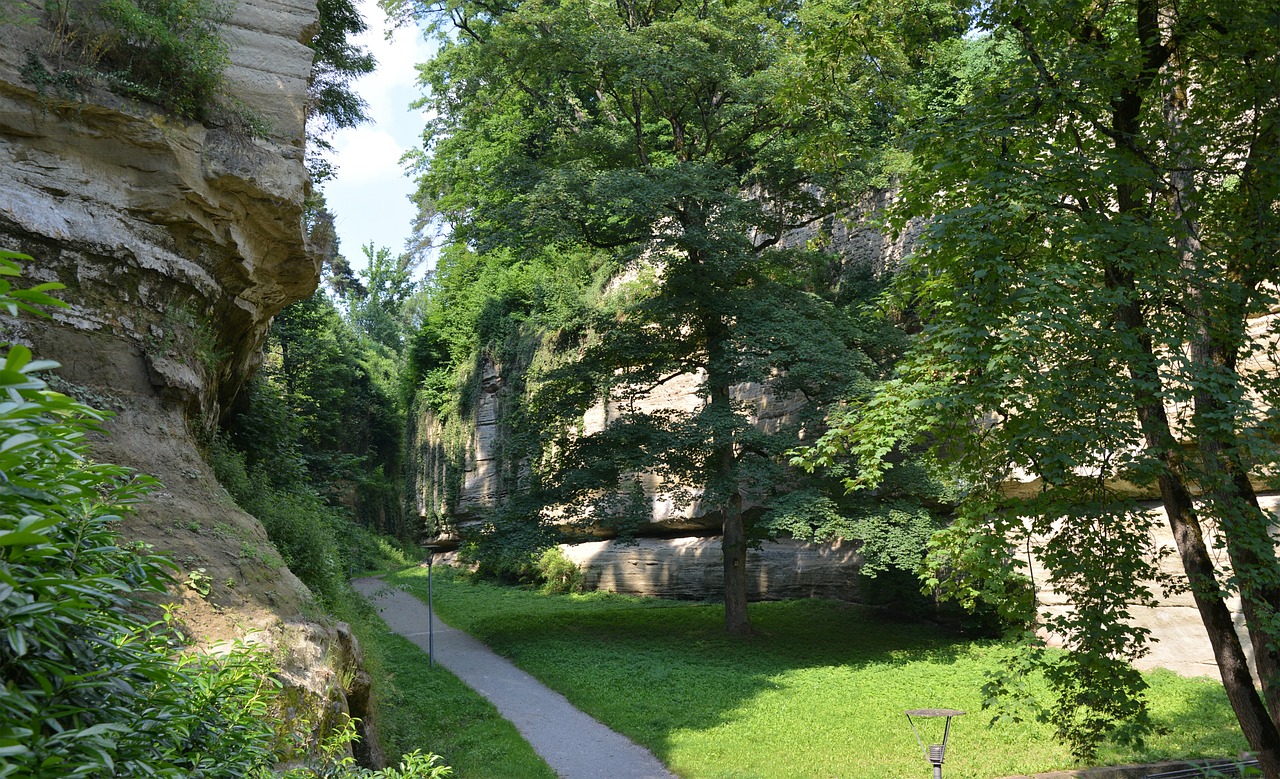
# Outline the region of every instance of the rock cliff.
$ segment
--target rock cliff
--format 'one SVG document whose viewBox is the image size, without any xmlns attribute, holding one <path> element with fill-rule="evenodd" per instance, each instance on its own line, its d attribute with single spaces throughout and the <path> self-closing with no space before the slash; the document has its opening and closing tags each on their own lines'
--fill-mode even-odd
<svg viewBox="0 0 1280 779">
<path fill-rule="evenodd" d="M 415 488 L 421 514 L 444 525 L 481 521 L 519 487 L 520 467 L 504 458 L 507 414 L 518 400 L 522 366 L 483 362 L 477 367 L 471 417 L 447 436 L 443 425 L 428 410 L 417 417 L 416 438 L 420 456 Z M 651 515 L 633 544 L 610 539 L 561 546 L 567 558 L 581 569 L 586 587 L 634 594 L 691 599 L 719 599 L 724 593 L 718 517 L 703 512 L 696 501 L 679 507 L 658 498 L 652 484 L 646 484 Z M 862 561 L 856 543 L 813 544 L 785 538 L 750 551 L 747 562 L 749 599 L 758 600 L 801 597 L 820 597 L 858 601 L 864 599 L 859 571 Z M 1134 608 L 1135 618 L 1150 630 L 1155 642 L 1140 664 L 1142 668 L 1165 667 L 1187 675 L 1217 675 L 1206 632 L 1188 595 L 1166 597 L 1157 608 Z M 846 267 L 855 266 L 880 274 L 894 268 L 909 249 L 912 235 L 893 241 L 869 228 L 835 220 L 791 237 L 793 242 L 823 245 L 837 256 L 833 284 Z M 737 399 L 755 411 L 753 423 L 764 429 L 779 425 L 797 413 L 796 405 L 775 397 L 757 385 L 736 387 Z M 636 405 L 642 409 L 695 410 L 700 402 L 694 393 L 698 377 L 686 376 L 671 382 Z M 1148 500 L 1155 519 L 1155 545 L 1173 548 L 1174 544 L 1155 494 L 1117 483 L 1117 491 Z M 1040 610 L 1053 613 L 1069 607 L 1059 594 L 1044 586 L 1046 577 L 1034 561 Z M 1011 495 L 1029 495 L 1041 486 L 1033 474 L 1018 474 L 1005 486 Z M 611 410 L 597 405 L 582 422 L 587 433 L 607 425 Z M 1273 313 L 1256 319 L 1251 330 L 1260 341 L 1267 339 Z M 1180 564 L 1172 558 L 1163 562 L 1165 573 L 1182 579 Z M 1280 514 L 1280 496 L 1264 497 L 1264 509 Z M 883 207 L 887 194 L 863 204 L 868 211 Z"/>
<path fill-rule="evenodd" d="M 446 544 L 457 526 L 485 520 L 490 512 L 521 488 L 523 466 L 509 452 L 509 416 L 522 400 L 524 364 L 498 364 L 486 355 L 473 368 L 467 418 L 444 423 L 429 409 L 422 409 L 414 418 L 410 441 L 411 486 L 421 516 L 442 530 Z M 597 527 L 599 541 L 565 547 L 565 554 L 584 571 L 587 586 L 637 594 L 709 600 L 723 595 L 723 569 L 718 536 L 723 519 L 700 503 L 694 488 L 691 499 L 677 503 L 665 497 L 654 476 L 642 478 L 648 517 L 637 529 L 638 543 L 618 543 Z M 749 597 L 758 600 L 817 596 L 857 601 L 860 557 L 852 544 L 814 544 L 787 540 L 767 543 L 749 553 Z M 820 246 L 831 253 L 830 271 L 833 288 L 854 272 L 881 275 L 898 265 L 917 233 L 914 229 L 893 240 L 859 217 L 883 210 L 892 194 L 887 192 L 868 198 L 851 218 L 833 218 L 787 236 L 786 244 Z M 751 421 L 761 431 L 773 432 L 795 421 L 804 404 L 798 399 L 776 396 L 759 384 L 743 384 L 733 388 L 734 401 L 749 409 Z M 632 404 L 637 411 L 670 410 L 695 413 L 703 403 L 696 393 L 702 377 L 690 374 L 674 378 Z M 585 414 L 582 430 L 587 434 L 603 429 L 619 411 L 600 403 Z M 748 503 L 744 507 L 749 513 L 759 508 Z"/>
<path fill-rule="evenodd" d="M 31 52 L 47 51 L 51 33 L 35 21 L 45 6 L 21 0 L 0 38 L 0 247 L 34 256 L 24 274 L 32 281 L 59 281 L 68 288 L 58 294 L 71 306 L 46 320 L 4 321 L 7 336 L 64 365 L 52 380 L 56 388 L 115 414 L 109 436 L 94 442 L 95 456 L 153 475 L 164 485 L 125 522 L 124 533 L 171 554 L 187 575 L 198 571 L 209 591 L 174 585 L 184 627 L 198 643 L 245 637 L 277 649 L 286 681 L 321 710 L 347 707 L 347 692 L 338 680 L 360 678 L 359 652 L 345 626 L 320 624 L 302 615 L 311 612 L 312 595 L 283 564 L 257 521 L 234 506 L 198 453 L 196 437 L 214 426 L 252 369 L 273 315 L 316 289 L 320 269 L 305 247 L 301 218 L 309 180 L 303 163 L 305 109 L 317 15 L 314 0 L 262 0 L 238 3 L 224 34 L 230 44 L 229 95 L 269 129 L 261 138 L 234 122 L 213 127 L 181 121 L 150 106 L 93 87 L 72 100 L 41 93 L 23 72 Z"/>
<path fill-rule="evenodd" d="M 420 515 L 447 525 L 478 520 L 519 487 L 521 469 L 506 453 L 509 433 L 505 417 L 520 401 L 526 364 L 500 365 L 486 354 L 474 368 L 470 381 L 473 386 L 466 423 L 447 428 L 428 407 L 423 409 L 413 418 L 410 442 L 410 487 Z M 921 229 L 916 225 L 894 238 L 875 228 L 867 217 L 882 211 L 889 203 L 893 192 L 884 191 L 866 198 L 854 212 L 842 218 L 834 216 L 785 237 L 784 245 L 821 247 L 831 255 L 829 283 L 836 289 L 848 276 L 869 272 L 877 278 L 899 265 Z M 639 530 L 641 535 L 666 537 L 707 535 L 719 532 L 720 517 L 706 513 L 697 501 L 679 507 L 656 496 L 655 483 L 645 484 L 651 510 L 649 522 Z M 763 431 L 773 432 L 793 420 L 803 404 L 793 399 L 773 396 L 759 384 L 742 384 L 733 389 L 734 401 L 750 409 L 751 422 Z M 695 395 L 702 378 L 693 374 L 675 377 L 633 404 L 637 411 L 670 410 L 693 413 L 703 402 Z M 589 410 L 583 421 L 584 434 L 603 429 L 618 410 L 601 404 Z"/>
</svg>

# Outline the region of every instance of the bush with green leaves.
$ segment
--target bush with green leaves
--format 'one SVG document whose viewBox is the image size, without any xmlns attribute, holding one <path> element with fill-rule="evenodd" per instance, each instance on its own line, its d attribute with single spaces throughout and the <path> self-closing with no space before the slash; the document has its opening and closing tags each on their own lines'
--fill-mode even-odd
<svg viewBox="0 0 1280 779">
<path fill-rule="evenodd" d="M 581 593 L 584 588 L 584 578 L 581 569 L 567 557 L 561 547 L 554 546 L 545 550 L 539 555 L 536 566 L 537 571 L 542 581 L 542 592 L 549 594 Z"/>
<path fill-rule="evenodd" d="M 167 610 L 162 620 L 147 617 L 158 609 L 147 597 L 165 593 L 177 567 L 142 544 L 124 544 L 117 529 L 122 515 L 155 482 L 119 466 L 93 462 L 87 455 L 86 434 L 103 431 L 104 414 L 50 389 L 40 375 L 58 364 L 35 360 L 27 347 L 11 343 L 0 367 L 0 680 L 0 778 L 139 777 L 228 779 L 272 777 L 281 736 L 273 722 L 282 707 L 274 664 L 263 651 L 237 645 L 219 654 L 178 654 L 180 634 Z M 382 776 L 386 779 L 430 779 L 449 775 L 431 756 L 409 755 L 403 767 L 378 774 L 355 768 L 344 754 L 322 752 L 316 767 L 289 772 L 291 779 Z M 0 251 L 0 308 L 12 315 L 59 303 L 47 294 L 59 286 L 51 283 L 25 290 L 12 288 L 23 255 Z"/>
<path fill-rule="evenodd" d="M 353 521 L 347 509 L 327 503 L 309 484 L 299 468 L 289 479 L 280 479 L 280 472 L 287 468 L 274 468 L 265 461 L 251 462 L 246 454 L 236 448 L 221 434 L 208 443 L 206 455 L 219 481 L 240 507 L 258 519 L 286 564 L 325 604 L 331 606 L 336 603 L 350 573 L 407 564 L 413 554 L 387 537 L 378 535 Z"/>
<path fill-rule="evenodd" d="M 33 360 L 29 348 L 11 344 L 0 372 L 0 666 L 5 683 L 0 702 L 0 777 L 151 776 L 184 777 L 202 769 L 206 776 L 243 776 L 270 756 L 270 731 L 263 729 L 257 703 L 265 676 L 255 661 L 173 660 L 178 632 L 166 621 L 152 621 L 142 615 L 152 607 L 141 597 L 166 591 L 173 564 L 139 544 L 123 544 L 116 528 L 123 511 L 142 496 L 151 481 L 118 466 L 93 462 L 86 457 L 85 434 L 100 430 L 105 415 L 49 389 L 38 374 L 56 367 L 56 363 Z M 1 254 L 0 305 L 10 313 L 58 303 L 47 295 L 56 284 L 18 291 L 7 280 L 19 273 L 15 254 Z"/>
</svg>

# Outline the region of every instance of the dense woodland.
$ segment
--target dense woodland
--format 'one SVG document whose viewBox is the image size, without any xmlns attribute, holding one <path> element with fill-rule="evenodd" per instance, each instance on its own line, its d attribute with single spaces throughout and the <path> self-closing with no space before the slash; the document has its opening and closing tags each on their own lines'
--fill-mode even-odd
<svg viewBox="0 0 1280 779">
<path fill-rule="evenodd" d="M 376 565 L 379 548 L 369 531 L 411 542 L 441 530 L 449 517 L 419 517 L 405 488 L 407 420 L 427 408 L 453 433 L 459 464 L 478 374 L 486 363 L 504 366 L 510 495 L 481 523 L 462 528 L 464 557 L 484 576 L 529 581 L 547 573 L 543 551 L 593 525 L 626 537 L 640 521 L 641 475 L 656 476 L 676 504 L 697 500 L 723 523 L 725 631 L 747 638 L 746 549 L 768 537 L 861 540 L 868 574 L 984 614 L 1017 645 L 1006 676 L 990 680 L 991 703 L 1013 714 L 1026 696 L 1025 673 L 1043 674 L 1052 700 L 1045 716 L 1081 760 L 1091 760 L 1106 739 L 1138 740 L 1152 728 L 1134 661 L 1146 652 L 1146 631 L 1127 622 L 1132 609 L 1180 588 L 1194 595 L 1240 727 L 1268 778 L 1280 778 L 1280 573 L 1273 518 L 1257 502 L 1277 468 L 1275 329 L 1275 264 L 1280 248 L 1280 9 L 1272 0 L 951 3 L 946 0 L 792 1 L 383 0 L 389 13 L 440 38 L 438 55 L 420 68 L 426 131 L 410 163 L 417 182 L 418 233 L 404 253 L 367 245 L 355 274 L 318 196 L 306 227 L 325 258 L 325 286 L 275 320 L 260 369 L 226 428 L 206 444 L 227 490 L 265 525 L 285 561 L 328 605 L 342 604 L 349 572 Z M 374 65 L 345 39 L 363 25 L 350 5 L 322 3 L 313 148 L 324 147 L 324 131 L 363 120 L 346 80 Z M 840 221 L 911 235 L 911 250 L 891 269 L 850 264 L 833 242 Z M 1140 494 L 1158 495 L 1167 510 L 1186 581 L 1161 578 Z M 790 424 L 764 433 L 738 391 L 749 384 L 804 403 Z M 1075 610 L 1038 625 L 1024 555 L 1034 553 Z M 701 402 L 694 411 L 651 410 L 642 401 L 670 381 L 694 374 Z M 1252 675 L 1226 603 L 1239 595 L 1258 673 Z M 1039 476 L 1036 494 L 1014 499 L 1000 489 L 1018 471 Z M 617 411 L 604 429 L 584 432 L 583 415 L 602 402 Z M 30 394 L 21 360 L 10 357 L 11 387 Z M 1068 652 L 1047 651 L 1043 630 L 1059 635 Z M 156 587 L 159 574 L 142 567 L 137 584 Z M 316 156 L 311 169 L 318 186 L 330 172 Z M 0 731 L 0 751 L 22 737 Z"/>
</svg>

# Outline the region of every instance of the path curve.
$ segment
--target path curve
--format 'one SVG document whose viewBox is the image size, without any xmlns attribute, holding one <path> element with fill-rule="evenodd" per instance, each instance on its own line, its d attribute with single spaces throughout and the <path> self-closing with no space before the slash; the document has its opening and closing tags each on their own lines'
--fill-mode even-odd
<svg viewBox="0 0 1280 779">
<path fill-rule="evenodd" d="M 439 663 L 496 706 L 502 716 L 512 722 L 525 739 L 561 779 L 677 779 L 649 751 L 583 713 L 564 698 L 469 635 L 442 622 L 437 614 L 434 621 L 434 656 Z M 428 648 L 428 608 L 421 600 L 374 577 L 351 580 L 353 587 L 376 607 L 391 630 L 405 637 L 426 652 Z"/>
</svg>

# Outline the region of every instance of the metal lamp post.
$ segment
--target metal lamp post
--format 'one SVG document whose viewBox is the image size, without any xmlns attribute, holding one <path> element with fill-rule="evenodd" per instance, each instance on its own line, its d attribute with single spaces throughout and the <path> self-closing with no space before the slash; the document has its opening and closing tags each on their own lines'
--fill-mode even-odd
<svg viewBox="0 0 1280 779">
<path fill-rule="evenodd" d="M 926 758 L 932 765 L 934 779 L 941 779 L 946 746 L 952 718 L 966 713 L 964 711 L 949 709 L 916 709 L 905 711 L 909 723 Z M 940 744 L 930 744 L 926 746 L 912 718 L 945 718 L 944 728 Z"/>
<path fill-rule="evenodd" d="M 433 639 L 434 623 L 433 592 L 433 568 L 434 554 L 439 545 L 431 544 L 426 544 L 425 547 L 428 552 L 428 641 L 429 667 L 434 669 L 434 643 Z"/>
</svg>

